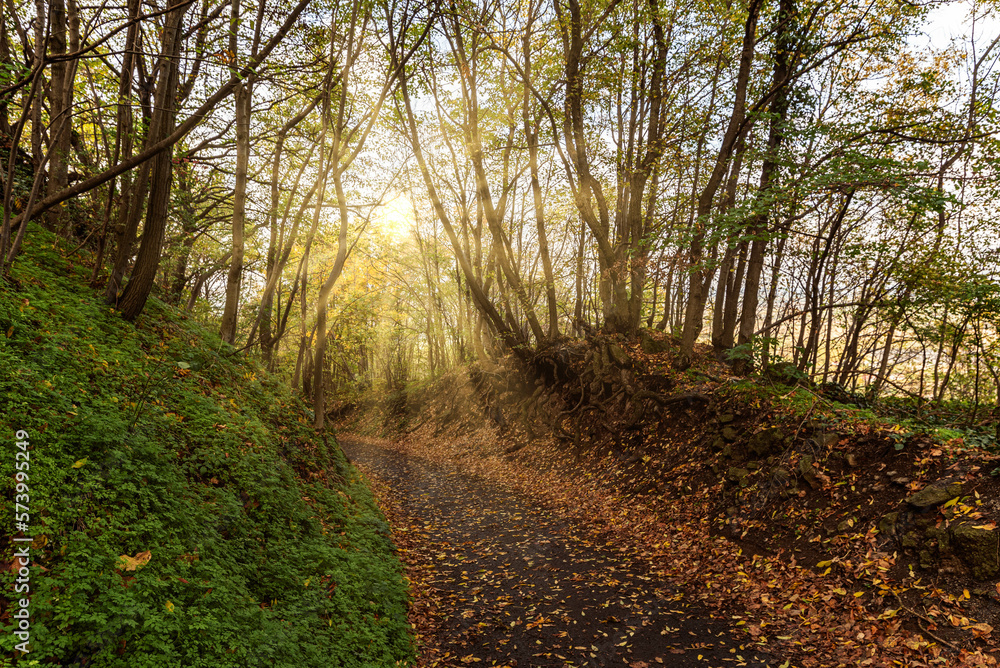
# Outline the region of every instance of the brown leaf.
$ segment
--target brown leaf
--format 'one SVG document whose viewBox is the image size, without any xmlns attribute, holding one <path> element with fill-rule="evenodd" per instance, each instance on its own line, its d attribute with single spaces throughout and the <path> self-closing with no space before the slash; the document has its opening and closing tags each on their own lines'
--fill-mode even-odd
<svg viewBox="0 0 1000 668">
<path fill-rule="evenodd" d="M 976 623 L 978 624 L 973 624 L 968 627 L 973 633 L 977 637 L 988 635 L 993 631 L 993 627 L 988 624 L 984 623 Z"/>
</svg>

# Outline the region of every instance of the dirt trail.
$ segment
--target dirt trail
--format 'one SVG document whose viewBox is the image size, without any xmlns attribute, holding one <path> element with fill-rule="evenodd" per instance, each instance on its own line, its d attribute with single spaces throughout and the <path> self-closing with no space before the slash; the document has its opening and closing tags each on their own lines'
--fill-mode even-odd
<svg viewBox="0 0 1000 668">
<path fill-rule="evenodd" d="M 684 592 L 646 572 L 613 545 L 606 544 L 567 523 L 516 491 L 374 443 L 343 440 L 341 444 L 349 457 L 371 477 L 389 488 L 414 526 L 393 526 L 394 532 L 415 532 L 432 561 L 428 582 L 442 602 L 434 641 L 439 662 L 426 665 L 491 665 L 521 668 L 551 666 L 651 668 L 657 666 L 780 666 L 784 661 L 753 650 L 745 634 L 733 629 L 728 619 L 687 604 Z"/>
</svg>

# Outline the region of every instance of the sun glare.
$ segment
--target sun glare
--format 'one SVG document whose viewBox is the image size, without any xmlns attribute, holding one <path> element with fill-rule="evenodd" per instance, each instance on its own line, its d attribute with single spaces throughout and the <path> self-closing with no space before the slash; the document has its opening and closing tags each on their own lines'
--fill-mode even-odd
<svg viewBox="0 0 1000 668">
<path fill-rule="evenodd" d="M 379 210 L 378 218 L 379 226 L 384 236 L 395 243 L 400 244 L 409 239 L 414 222 L 413 205 L 407 196 L 403 194 L 398 194 L 391 200 L 385 203 Z"/>
</svg>

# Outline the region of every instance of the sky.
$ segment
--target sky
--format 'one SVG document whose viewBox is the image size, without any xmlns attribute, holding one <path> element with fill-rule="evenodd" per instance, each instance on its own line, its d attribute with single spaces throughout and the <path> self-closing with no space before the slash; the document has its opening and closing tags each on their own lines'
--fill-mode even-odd
<svg viewBox="0 0 1000 668">
<path fill-rule="evenodd" d="M 945 3 L 934 9 L 929 13 L 926 30 L 927 34 L 926 38 L 934 49 L 946 48 L 953 38 L 968 38 L 972 33 L 973 26 L 972 17 L 974 4 L 978 4 L 979 16 L 975 23 L 976 41 L 981 44 L 991 42 L 1000 31 L 1000 22 L 995 11 L 985 14 L 987 6 L 983 3 L 974 3 L 967 0 Z M 915 40 L 918 45 L 922 40 Z"/>
</svg>

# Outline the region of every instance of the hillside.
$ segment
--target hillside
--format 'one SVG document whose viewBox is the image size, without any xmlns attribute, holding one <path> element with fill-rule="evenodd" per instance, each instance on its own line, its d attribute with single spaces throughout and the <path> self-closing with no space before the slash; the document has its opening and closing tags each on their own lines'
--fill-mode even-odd
<svg viewBox="0 0 1000 668">
<path fill-rule="evenodd" d="M 683 591 L 684 600 L 715 609 L 741 629 L 747 649 L 767 652 L 792 666 L 881 665 L 996 665 L 995 633 L 1000 623 L 1000 531 L 1000 455 L 974 443 L 990 442 L 982 430 L 945 429 L 947 406 L 938 407 L 936 417 L 902 419 L 899 401 L 862 409 L 862 397 L 792 379 L 733 376 L 703 347 L 692 370 L 677 372 L 671 364 L 677 342 L 648 331 L 635 341 L 598 335 L 585 341 L 567 341 L 537 354 L 527 366 L 511 360 L 498 367 L 461 369 L 434 383 L 411 386 L 407 395 L 354 411 L 343 421 L 343 428 L 390 438 L 398 451 L 510 486 L 575 524 L 589 528 L 594 545 L 611 545 Z"/>
<path fill-rule="evenodd" d="M 187 316 L 153 299 L 134 325 L 121 319 L 86 285 L 88 272 L 52 235 L 32 225 L 29 245 L 0 291 L 0 428 L 4 444 L 2 470 L 5 503 L 0 514 L 0 586 L 11 592 L 20 566 L 12 557 L 23 536 L 30 536 L 30 659 L 47 664 L 109 667 L 386 666 L 409 663 L 414 652 L 406 616 L 406 591 L 386 523 L 366 485 L 333 438 L 316 433 L 302 404 L 281 384 Z M 13 665 L 18 600 L 0 599 L 1 666 Z M 15 493 L 27 496 L 28 530 L 13 534 Z"/>
</svg>

